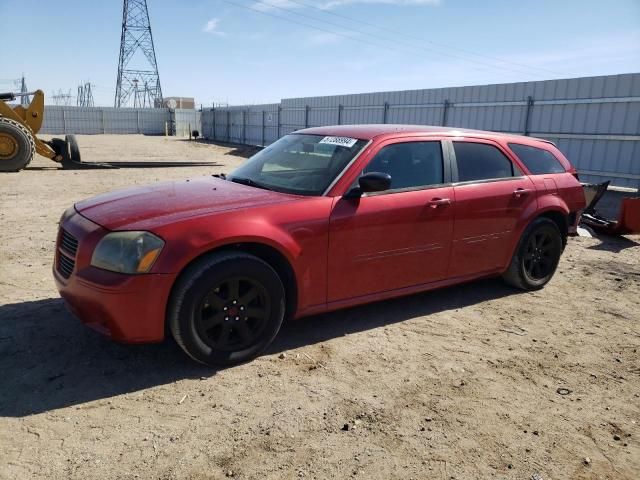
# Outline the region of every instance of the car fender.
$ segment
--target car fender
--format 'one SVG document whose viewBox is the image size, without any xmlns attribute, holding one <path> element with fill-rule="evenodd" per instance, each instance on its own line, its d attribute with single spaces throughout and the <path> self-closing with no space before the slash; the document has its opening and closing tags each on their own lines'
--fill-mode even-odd
<svg viewBox="0 0 640 480">
<path fill-rule="evenodd" d="M 561 213 L 564 217 L 568 217 L 570 211 L 563 199 L 557 195 L 551 194 L 543 194 L 537 198 L 537 207 L 534 205 L 526 210 L 521 220 L 518 224 L 514 232 L 513 241 L 507 255 L 504 260 L 503 266 L 504 270 L 508 267 L 514 254 L 520 243 L 524 231 L 533 220 L 549 212 L 556 212 Z"/>
<path fill-rule="evenodd" d="M 276 250 L 283 255 L 295 270 L 296 260 L 300 255 L 302 249 L 298 242 L 285 230 L 261 218 L 236 218 L 224 220 L 215 217 L 197 225 L 193 221 L 193 225 L 184 225 L 166 232 L 160 231 L 156 232 L 172 247 L 163 252 L 153 268 L 153 273 L 179 273 L 188 265 L 202 255 L 217 249 L 240 243 L 256 243 L 268 246 Z M 179 234 L 188 230 L 190 235 Z M 173 237 L 172 231 L 178 233 Z"/>
</svg>

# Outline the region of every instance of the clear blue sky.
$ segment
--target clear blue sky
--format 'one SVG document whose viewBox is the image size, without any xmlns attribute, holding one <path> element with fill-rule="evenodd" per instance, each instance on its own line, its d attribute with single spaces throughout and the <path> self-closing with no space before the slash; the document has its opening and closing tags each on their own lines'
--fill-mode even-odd
<svg viewBox="0 0 640 480">
<path fill-rule="evenodd" d="M 209 105 L 214 101 L 227 101 L 232 104 L 270 102 L 292 97 L 453 86 L 636 72 L 640 71 L 640 0 L 529 0 L 525 1 L 417 0 L 193 0 L 147 0 L 164 96 L 194 96 L 197 102 Z M 75 91 L 80 83 L 89 80 L 94 84 L 94 95 L 97 105 L 113 105 L 122 15 L 122 0 L 0 0 L 0 90 L 12 89 L 6 81 L 25 73 L 29 89 L 40 88 L 48 95 L 59 89 Z M 348 20 L 335 15 L 351 17 L 382 28 Z M 235 6 L 227 2 L 238 4 L 262 13 Z M 287 17 L 290 22 L 273 17 Z"/>
</svg>

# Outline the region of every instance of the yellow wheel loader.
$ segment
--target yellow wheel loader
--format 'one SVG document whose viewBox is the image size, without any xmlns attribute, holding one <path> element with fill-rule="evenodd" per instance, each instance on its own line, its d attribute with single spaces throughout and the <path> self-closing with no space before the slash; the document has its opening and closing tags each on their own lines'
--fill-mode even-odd
<svg viewBox="0 0 640 480">
<path fill-rule="evenodd" d="M 92 162 L 82 162 L 78 145 L 75 135 L 66 135 L 64 139 L 56 138 L 46 141 L 40 139 L 35 136 L 42 126 L 44 110 L 44 94 L 40 89 L 34 92 L 22 93 L 0 93 L 0 172 L 15 172 L 23 169 L 32 161 L 35 152 L 60 164 L 65 169 L 103 169 L 126 168 L 160 168 L 202 166 L 220 166 L 215 162 L 189 162 L 181 161 L 171 162 L 167 161 L 151 162 L 147 161 L 139 162 L 131 162 L 123 161 L 96 163 Z M 26 108 L 21 105 L 10 106 L 6 101 L 13 101 L 18 97 L 31 95 L 33 99 Z"/>
<path fill-rule="evenodd" d="M 67 135 L 65 139 L 55 138 L 49 141 L 40 140 L 36 135 L 42 126 L 44 109 L 44 94 L 40 89 L 34 92 L 22 93 L 0 93 L 0 172 L 13 172 L 21 170 L 29 164 L 36 153 L 62 164 L 63 168 L 68 168 L 81 163 L 78 145 L 74 135 Z M 20 96 L 27 96 L 32 95 L 33 99 L 26 108 L 21 105 L 11 106 L 5 101 L 11 101 Z"/>
</svg>

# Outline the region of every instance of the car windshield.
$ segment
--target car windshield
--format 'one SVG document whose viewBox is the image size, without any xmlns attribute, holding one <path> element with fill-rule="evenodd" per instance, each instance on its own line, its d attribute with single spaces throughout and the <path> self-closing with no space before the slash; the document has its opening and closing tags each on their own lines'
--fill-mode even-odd
<svg viewBox="0 0 640 480">
<path fill-rule="evenodd" d="M 315 196 L 322 195 L 334 180 L 364 147 L 368 141 L 355 138 L 302 134 L 290 134 L 280 139 L 253 156 L 246 162 L 226 177 L 230 181 L 281 192 Z"/>
</svg>

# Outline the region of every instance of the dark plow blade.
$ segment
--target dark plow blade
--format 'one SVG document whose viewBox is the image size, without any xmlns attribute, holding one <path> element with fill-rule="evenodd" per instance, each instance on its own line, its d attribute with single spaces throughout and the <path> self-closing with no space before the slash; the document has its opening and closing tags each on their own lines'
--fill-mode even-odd
<svg viewBox="0 0 640 480">
<path fill-rule="evenodd" d="M 621 198 L 618 214 L 618 218 L 614 220 L 607 218 L 599 213 L 596 209 L 596 205 L 602 198 L 607 191 L 610 182 L 607 181 L 600 184 L 583 184 L 583 189 L 585 194 L 585 198 L 588 203 L 581 216 L 580 222 L 599 232 L 611 235 L 623 235 L 627 234 L 640 233 L 640 197 Z"/>
<path fill-rule="evenodd" d="M 222 166 L 222 164 L 215 162 L 167 162 L 157 161 L 153 162 L 149 161 L 139 162 L 124 161 L 106 162 L 75 162 L 71 160 L 66 160 L 62 162 L 63 168 L 69 170 L 92 169 L 110 169 L 133 168 L 168 168 L 185 167 L 208 166 L 214 167 L 217 166 Z"/>
</svg>

